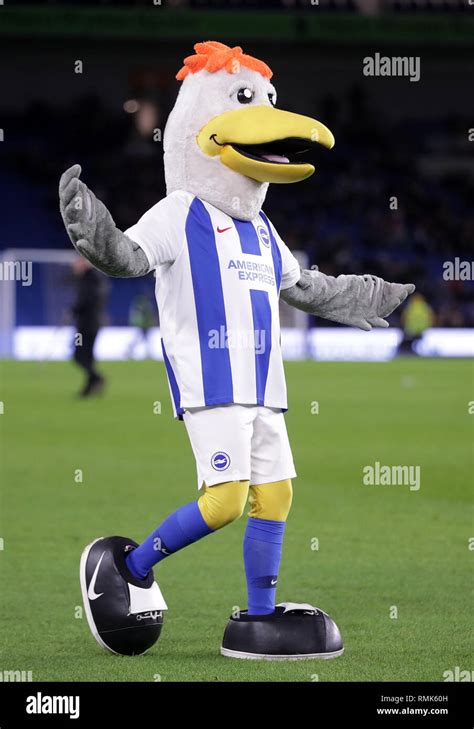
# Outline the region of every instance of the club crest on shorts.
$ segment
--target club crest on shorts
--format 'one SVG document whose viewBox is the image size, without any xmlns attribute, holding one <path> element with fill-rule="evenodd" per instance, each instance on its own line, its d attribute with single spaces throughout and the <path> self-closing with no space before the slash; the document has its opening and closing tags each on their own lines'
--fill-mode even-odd
<svg viewBox="0 0 474 729">
<path fill-rule="evenodd" d="M 258 225 L 257 228 L 257 233 L 260 240 L 264 246 L 268 248 L 270 245 L 270 237 L 269 233 L 267 229 L 264 225 Z"/>
<path fill-rule="evenodd" d="M 213 468 L 217 471 L 222 471 L 226 470 L 229 466 L 231 461 L 229 455 L 222 451 L 218 451 L 212 455 L 211 460 L 211 464 Z"/>
</svg>

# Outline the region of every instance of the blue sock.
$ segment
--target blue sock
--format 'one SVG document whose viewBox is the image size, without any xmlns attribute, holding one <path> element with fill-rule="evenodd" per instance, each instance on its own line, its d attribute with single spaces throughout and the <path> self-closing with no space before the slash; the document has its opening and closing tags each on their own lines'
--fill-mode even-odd
<svg viewBox="0 0 474 729">
<path fill-rule="evenodd" d="M 248 521 L 244 538 L 244 559 L 248 593 L 248 614 L 260 615 L 273 613 L 275 609 L 276 583 L 281 557 L 285 526 L 285 522 L 261 519 L 250 517 Z"/>
<path fill-rule="evenodd" d="M 172 514 L 138 547 L 131 552 L 126 559 L 127 567 L 137 579 L 143 579 L 154 565 L 173 553 L 211 533 L 214 531 L 207 524 L 201 514 L 197 501 L 184 505 Z"/>
</svg>

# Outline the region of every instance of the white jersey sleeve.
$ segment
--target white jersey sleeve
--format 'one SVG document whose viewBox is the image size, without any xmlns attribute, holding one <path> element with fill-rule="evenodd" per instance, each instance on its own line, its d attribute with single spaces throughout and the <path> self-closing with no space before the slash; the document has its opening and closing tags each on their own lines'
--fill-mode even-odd
<svg viewBox="0 0 474 729">
<path fill-rule="evenodd" d="M 282 267 L 281 289 L 286 289 L 296 284 L 299 280 L 301 275 L 299 263 L 288 247 L 279 235 L 276 229 L 270 221 L 268 221 L 270 224 L 281 255 Z"/>
<path fill-rule="evenodd" d="M 161 200 L 144 214 L 137 223 L 126 230 L 125 234 L 140 246 L 146 255 L 152 270 L 161 265 L 174 263 L 185 242 L 185 222 L 189 207 L 189 202 L 193 195 L 177 190 Z"/>
</svg>

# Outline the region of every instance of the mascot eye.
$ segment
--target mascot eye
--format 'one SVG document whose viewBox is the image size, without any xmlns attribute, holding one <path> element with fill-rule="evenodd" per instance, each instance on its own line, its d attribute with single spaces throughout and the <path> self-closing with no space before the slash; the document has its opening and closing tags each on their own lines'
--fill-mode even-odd
<svg viewBox="0 0 474 729">
<path fill-rule="evenodd" d="M 248 104 L 253 100 L 254 96 L 254 92 L 249 88 L 245 87 L 238 90 L 237 95 L 237 100 L 242 104 Z"/>
<path fill-rule="evenodd" d="M 274 92 L 270 92 L 269 94 L 268 92 L 268 98 L 273 107 L 276 103 L 276 95 Z"/>
</svg>

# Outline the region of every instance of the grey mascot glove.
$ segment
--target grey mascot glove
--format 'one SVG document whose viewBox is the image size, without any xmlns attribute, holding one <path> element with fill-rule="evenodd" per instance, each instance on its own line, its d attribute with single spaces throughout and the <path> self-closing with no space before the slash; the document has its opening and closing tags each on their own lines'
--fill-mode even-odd
<svg viewBox="0 0 474 729">
<path fill-rule="evenodd" d="M 328 276 L 317 270 L 302 270 L 300 279 L 296 285 L 281 291 L 281 298 L 287 303 L 310 314 L 346 325 L 369 331 L 374 327 L 389 327 L 389 323 L 384 320 L 416 289 L 413 284 L 389 283 L 378 277 L 371 275 L 341 275 L 337 277 Z"/>
<path fill-rule="evenodd" d="M 110 276 L 123 277 L 134 277 L 146 274 L 150 267 L 144 251 L 133 241 L 125 235 L 116 227 L 112 217 L 106 207 L 80 179 L 81 169 L 80 165 L 74 165 L 61 175 L 59 187 L 60 209 L 64 224 L 72 243 L 78 252 L 86 258 L 97 268 Z"/>
</svg>

